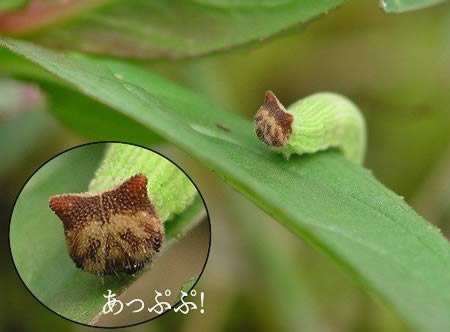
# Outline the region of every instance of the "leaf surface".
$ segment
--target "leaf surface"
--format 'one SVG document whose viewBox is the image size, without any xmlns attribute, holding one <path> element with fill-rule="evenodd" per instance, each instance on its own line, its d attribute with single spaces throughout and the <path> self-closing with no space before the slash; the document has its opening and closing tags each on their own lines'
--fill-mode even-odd
<svg viewBox="0 0 450 332">
<path fill-rule="evenodd" d="M 144 59 L 153 58 L 176 58 L 199 55 L 229 48 L 266 38 L 287 29 L 304 23 L 341 5 L 346 0 L 266 0 L 262 1 L 248 0 L 241 1 L 233 0 L 192 0 L 188 1 L 156 0 L 115 1 L 107 0 L 78 0 L 62 5 L 60 1 L 34 0 L 33 5 L 22 12 L 14 13 L 0 18 L 0 31 L 22 36 L 47 46 L 113 56 Z"/>
</svg>

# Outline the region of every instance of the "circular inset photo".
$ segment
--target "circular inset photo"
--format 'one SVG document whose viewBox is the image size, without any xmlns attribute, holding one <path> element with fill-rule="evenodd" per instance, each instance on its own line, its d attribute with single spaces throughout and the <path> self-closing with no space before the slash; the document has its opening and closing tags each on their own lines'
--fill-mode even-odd
<svg viewBox="0 0 450 332">
<path fill-rule="evenodd" d="M 41 166 L 29 179 L 20 192 L 12 213 L 9 232 L 11 253 L 18 274 L 34 297 L 53 312 L 71 321 L 86 325 L 100 327 L 123 327 L 137 324 L 153 319 L 172 309 L 181 314 L 185 312 L 186 298 L 196 305 L 187 309 L 203 311 L 203 293 L 192 289 L 206 266 L 210 245 L 210 223 L 205 203 L 194 183 L 178 166 L 160 154 L 139 146 L 116 142 L 99 142 L 76 147 L 60 154 Z"/>
</svg>

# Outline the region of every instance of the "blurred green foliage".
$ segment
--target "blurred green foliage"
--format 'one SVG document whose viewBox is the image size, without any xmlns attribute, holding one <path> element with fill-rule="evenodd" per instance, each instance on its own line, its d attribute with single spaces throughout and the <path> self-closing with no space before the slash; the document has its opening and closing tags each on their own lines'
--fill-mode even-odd
<svg viewBox="0 0 450 332">
<path fill-rule="evenodd" d="M 27 4 L 28 0 L 2 0 L 4 1 L 0 2 L 0 14 L 6 12 L 14 11 L 22 8 Z"/>
</svg>

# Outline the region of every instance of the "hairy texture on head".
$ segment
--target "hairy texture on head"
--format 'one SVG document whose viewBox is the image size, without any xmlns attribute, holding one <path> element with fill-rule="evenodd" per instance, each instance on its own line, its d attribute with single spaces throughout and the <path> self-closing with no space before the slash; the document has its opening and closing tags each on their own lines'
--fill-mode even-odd
<svg viewBox="0 0 450 332">
<path fill-rule="evenodd" d="M 122 272 L 133 274 L 142 268 L 146 262 L 151 261 L 160 248 L 164 238 L 164 229 L 147 194 L 147 178 L 142 174 L 138 174 L 128 179 L 114 189 L 99 193 L 64 194 L 52 196 L 49 202 L 50 207 L 63 223 L 66 241 L 70 256 L 78 267 L 85 271 L 103 275 L 116 274 Z"/>
<path fill-rule="evenodd" d="M 292 132 L 293 115 L 287 112 L 283 105 L 279 101 L 272 91 L 266 91 L 263 105 L 259 109 L 255 116 L 255 130 L 258 137 L 261 140 L 267 145 L 275 147 L 281 147 L 287 143 Z"/>
</svg>

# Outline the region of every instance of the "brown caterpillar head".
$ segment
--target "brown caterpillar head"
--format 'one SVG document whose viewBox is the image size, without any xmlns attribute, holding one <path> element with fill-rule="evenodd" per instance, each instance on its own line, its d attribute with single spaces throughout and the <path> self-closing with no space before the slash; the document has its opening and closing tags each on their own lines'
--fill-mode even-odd
<svg viewBox="0 0 450 332">
<path fill-rule="evenodd" d="M 259 109 L 255 116 L 255 130 L 258 137 L 261 140 L 266 144 L 273 147 L 280 147 L 286 144 L 292 132 L 293 115 L 287 112 L 284 106 L 279 101 L 272 91 L 266 91 L 263 104 Z"/>
<path fill-rule="evenodd" d="M 150 262 L 160 249 L 164 236 L 164 228 L 156 213 L 147 193 L 147 178 L 141 174 L 137 174 L 111 190 L 95 194 L 88 193 L 55 195 L 50 198 L 49 205 L 63 223 L 66 242 L 70 256 L 78 268 L 90 272 L 103 275 L 116 274 L 122 272 L 133 274 L 142 268 L 146 262 Z"/>
</svg>

